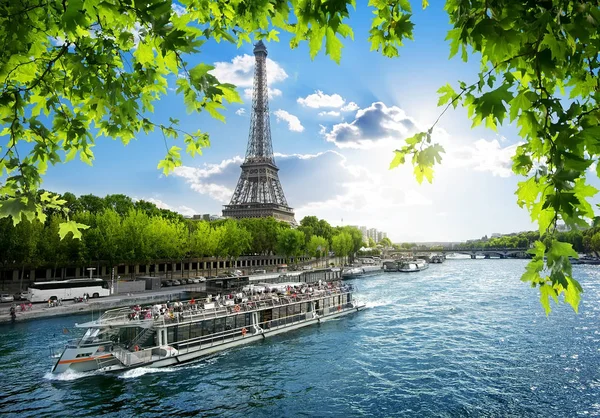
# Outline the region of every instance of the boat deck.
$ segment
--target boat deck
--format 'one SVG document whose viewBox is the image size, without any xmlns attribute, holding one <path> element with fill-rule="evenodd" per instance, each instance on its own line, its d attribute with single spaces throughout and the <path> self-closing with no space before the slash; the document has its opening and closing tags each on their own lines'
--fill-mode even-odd
<svg viewBox="0 0 600 418">
<path fill-rule="evenodd" d="M 344 284 L 339 286 L 298 286 L 298 289 L 291 289 L 285 294 L 266 293 L 249 295 L 242 294 L 242 302 L 234 304 L 234 299 L 226 299 L 219 302 L 212 302 L 189 300 L 180 302 L 180 305 L 170 308 L 161 314 L 149 307 L 144 309 L 136 310 L 132 308 L 121 308 L 107 311 L 97 320 L 77 325 L 77 327 L 84 328 L 140 327 L 145 328 L 167 326 L 173 324 L 189 323 L 207 319 L 224 317 L 232 314 L 256 312 L 264 309 L 314 301 L 330 296 L 346 294 L 354 291 L 353 286 Z"/>
</svg>

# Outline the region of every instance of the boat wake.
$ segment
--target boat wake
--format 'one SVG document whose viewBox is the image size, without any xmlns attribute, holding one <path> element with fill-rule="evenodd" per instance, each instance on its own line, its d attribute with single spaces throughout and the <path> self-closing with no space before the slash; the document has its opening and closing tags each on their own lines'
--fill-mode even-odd
<svg viewBox="0 0 600 418">
<path fill-rule="evenodd" d="M 372 308 L 390 305 L 393 302 L 381 300 L 379 301 L 369 301 L 365 303 L 365 307 L 368 308 Z"/>
<path fill-rule="evenodd" d="M 102 373 L 96 371 L 84 372 L 79 372 L 68 370 L 62 373 L 56 373 L 48 372 L 44 375 L 44 379 L 54 381 L 71 381 L 86 377 L 97 375 Z"/>
<path fill-rule="evenodd" d="M 118 376 L 121 379 L 128 379 L 137 378 L 147 374 L 164 373 L 172 372 L 177 370 L 176 368 L 172 367 L 155 368 L 143 367 L 133 369 L 129 370 Z"/>
</svg>

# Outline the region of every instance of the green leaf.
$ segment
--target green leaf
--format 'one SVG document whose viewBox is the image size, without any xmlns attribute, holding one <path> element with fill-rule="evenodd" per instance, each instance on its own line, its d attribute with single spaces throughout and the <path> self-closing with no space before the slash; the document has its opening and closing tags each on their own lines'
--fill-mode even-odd
<svg viewBox="0 0 600 418">
<path fill-rule="evenodd" d="M 341 54 L 343 46 L 342 42 L 336 37 L 334 30 L 329 26 L 326 31 L 326 54 L 330 56 L 338 65 L 341 60 Z"/>
<path fill-rule="evenodd" d="M 542 279 L 539 273 L 543 270 L 544 266 L 543 256 L 539 259 L 533 259 L 527 264 L 525 273 L 521 277 L 521 281 L 525 282 L 529 282 L 534 285 L 542 281 Z"/>
<path fill-rule="evenodd" d="M 529 179 L 523 182 L 519 182 L 517 190 L 515 194 L 517 195 L 517 202 L 521 207 L 526 206 L 529 208 L 534 204 L 540 191 L 540 185 L 537 181 L 536 177 L 530 177 Z"/>
<path fill-rule="evenodd" d="M 325 36 L 326 28 L 324 27 L 312 27 L 309 33 L 309 54 L 311 59 L 314 59 L 322 47 L 323 41 L 323 37 Z"/>
<path fill-rule="evenodd" d="M 578 308 L 581 298 L 581 294 L 583 290 L 580 284 L 573 278 L 567 277 L 566 279 L 568 283 L 567 287 L 564 289 L 565 295 L 565 302 L 572 306 L 573 310 L 578 314 Z"/>
<path fill-rule="evenodd" d="M 526 96 L 525 92 L 521 92 L 516 96 L 509 102 L 510 110 L 510 120 L 511 122 L 517 118 L 519 111 L 524 110 L 529 110 L 532 104 L 530 100 Z"/>
<path fill-rule="evenodd" d="M 543 283 L 540 287 L 540 301 L 545 311 L 547 317 L 551 311 L 549 298 L 552 298 L 558 304 L 558 298 L 555 289 L 551 286 Z"/>
<path fill-rule="evenodd" d="M 579 258 L 578 253 L 572 249 L 572 244 L 566 242 L 562 242 L 555 240 L 552 243 L 547 255 L 549 264 L 556 261 L 561 257 L 568 257 Z"/>
<path fill-rule="evenodd" d="M 401 151 L 398 150 L 394 151 L 395 155 L 390 164 L 389 168 L 390 170 L 395 168 L 399 166 L 400 165 L 405 163 L 405 155 L 406 154 Z"/>
<path fill-rule="evenodd" d="M 193 82 L 197 82 L 203 78 L 207 73 L 215 68 L 215 67 L 204 63 L 200 63 L 193 68 L 189 71 L 190 80 Z"/>
<path fill-rule="evenodd" d="M 414 167 L 414 172 L 416 179 L 419 184 L 422 184 L 424 178 L 426 178 L 429 183 L 432 183 L 433 177 L 433 173 L 434 173 L 432 168 L 428 166 L 418 166 L 418 165 Z"/>
<path fill-rule="evenodd" d="M 19 198 L 9 198 L 4 200 L 0 200 L 0 218 L 3 218 L 11 216 L 12 217 L 13 225 L 16 226 L 21 220 L 21 214 L 25 214 L 27 211 L 27 202 L 23 198 L 17 197 Z"/>
<path fill-rule="evenodd" d="M 89 226 L 84 224 L 78 223 L 72 220 L 61 223 L 59 226 L 59 236 L 62 241 L 69 233 L 73 233 L 73 239 L 80 239 L 82 234 L 80 230 L 84 230 L 89 228 Z"/>
<path fill-rule="evenodd" d="M 144 41 L 139 41 L 137 48 L 133 55 L 134 55 L 139 63 L 146 66 L 154 62 L 154 54 L 152 46 Z"/>
<path fill-rule="evenodd" d="M 456 28 L 449 30 L 447 35 L 446 40 L 450 40 L 450 53 L 449 58 L 451 58 L 455 56 L 458 52 L 460 44 L 460 36 L 462 32 L 463 31 L 459 28 Z"/>
<path fill-rule="evenodd" d="M 399 0 L 398 3 L 401 9 L 408 12 L 412 12 L 411 3 L 410 5 L 410 0 Z"/>
<path fill-rule="evenodd" d="M 437 106 L 441 106 L 454 99 L 457 95 L 457 94 L 448 82 L 446 85 L 437 90 L 437 92 L 440 96 Z M 456 101 L 454 104 L 454 108 L 456 108 Z"/>
</svg>

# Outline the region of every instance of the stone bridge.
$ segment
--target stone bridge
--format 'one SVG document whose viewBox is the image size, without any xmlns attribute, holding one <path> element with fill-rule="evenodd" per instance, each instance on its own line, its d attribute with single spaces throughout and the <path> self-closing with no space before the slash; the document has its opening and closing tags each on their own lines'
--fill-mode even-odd
<svg viewBox="0 0 600 418">
<path fill-rule="evenodd" d="M 526 256 L 529 249 L 527 246 L 523 248 L 504 248 L 458 249 L 419 250 L 396 250 L 388 251 L 387 255 L 392 257 L 404 254 L 413 254 L 416 256 L 420 255 L 443 254 L 445 255 L 450 254 L 460 254 L 469 255 L 473 260 L 479 255 L 483 255 L 485 259 L 496 258 L 504 259 L 510 256 Z"/>
</svg>

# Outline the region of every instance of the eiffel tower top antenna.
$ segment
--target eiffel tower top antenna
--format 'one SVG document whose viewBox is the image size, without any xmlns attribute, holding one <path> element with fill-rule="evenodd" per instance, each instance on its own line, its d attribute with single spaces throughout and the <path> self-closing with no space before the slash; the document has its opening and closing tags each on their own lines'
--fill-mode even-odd
<svg viewBox="0 0 600 418">
<path fill-rule="evenodd" d="M 268 98 L 267 71 L 266 61 L 267 53 L 267 49 L 261 39 L 255 45 L 254 49 L 255 61 L 255 68 L 250 129 L 246 154 L 245 163 L 261 162 L 274 163 L 270 125 Z"/>
</svg>

